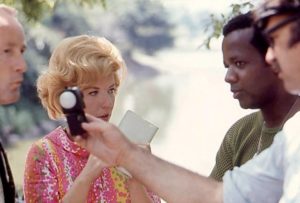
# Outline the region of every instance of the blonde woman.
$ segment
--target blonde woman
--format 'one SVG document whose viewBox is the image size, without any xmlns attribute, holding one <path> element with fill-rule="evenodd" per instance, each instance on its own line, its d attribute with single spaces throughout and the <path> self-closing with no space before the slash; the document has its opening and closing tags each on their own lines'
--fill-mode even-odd
<svg viewBox="0 0 300 203">
<path fill-rule="evenodd" d="M 32 145 L 27 157 L 24 179 L 24 192 L 26 203 L 37 202 L 110 202 L 114 203 L 121 202 L 160 202 L 160 199 L 156 196 L 147 192 L 145 188 L 133 179 L 130 179 L 112 167 L 106 168 L 104 163 L 91 155 L 84 149 L 74 143 L 67 127 L 60 126 L 44 137 Z M 114 105 L 116 93 L 120 84 L 120 80 L 125 68 L 125 64 L 117 48 L 110 42 L 104 38 L 100 38 L 93 36 L 83 35 L 64 39 L 56 48 L 51 56 L 48 69 L 40 75 L 37 81 L 37 87 L 39 96 L 43 105 L 47 110 L 48 114 L 51 119 L 59 119 L 64 117 L 62 110 L 59 104 L 59 96 L 65 87 L 74 86 L 79 86 L 82 92 L 85 104 L 84 112 L 107 121 L 110 119 Z"/>
</svg>

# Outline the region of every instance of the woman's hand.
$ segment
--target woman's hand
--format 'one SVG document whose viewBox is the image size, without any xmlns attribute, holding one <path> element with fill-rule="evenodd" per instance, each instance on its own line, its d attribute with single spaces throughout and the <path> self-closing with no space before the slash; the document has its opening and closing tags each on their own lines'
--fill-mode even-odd
<svg viewBox="0 0 300 203">
<path fill-rule="evenodd" d="M 137 146 L 141 147 L 141 148 L 146 150 L 150 152 L 151 154 L 151 149 L 150 144 L 137 144 Z"/>
<path fill-rule="evenodd" d="M 93 181 L 98 177 L 100 176 L 103 168 L 107 166 L 103 161 L 91 154 L 90 154 L 87 162 L 85 166 L 79 176 L 80 178 L 84 178 L 87 180 Z"/>
<path fill-rule="evenodd" d="M 129 141 L 117 127 L 111 124 L 93 116 L 86 114 L 88 120 L 87 124 L 86 122 L 82 123 L 82 127 L 87 131 L 87 135 L 84 139 L 80 136 L 76 136 L 74 139 L 76 142 L 78 144 L 89 151 L 92 155 L 93 154 L 98 157 L 110 166 L 114 166 L 123 165 L 123 161 L 124 162 L 128 161 L 129 155 L 132 152 L 137 148 L 136 145 Z"/>
<path fill-rule="evenodd" d="M 65 195 L 62 200 L 63 203 L 66 202 L 78 203 L 81 202 L 87 202 L 88 194 L 91 186 L 95 179 L 99 177 L 101 175 L 102 169 L 106 166 L 103 161 L 94 156 L 90 154 L 87 162 L 85 166 L 79 175 L 75 180 L 70 189 Z"/>
</svg>

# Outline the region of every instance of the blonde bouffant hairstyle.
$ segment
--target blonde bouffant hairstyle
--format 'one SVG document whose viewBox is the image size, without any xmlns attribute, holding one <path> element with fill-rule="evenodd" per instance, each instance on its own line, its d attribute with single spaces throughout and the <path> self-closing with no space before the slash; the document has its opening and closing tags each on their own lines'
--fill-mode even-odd
<svg viewBox="0 0 300 203">
<path fill-rule="evenodd" d="M 37 91 L 42 104 L 47 110 L 48 114 L 51 119 L 58 119 L 63 117 L 62 109 L 59 104 L 59 96 L 66 87 L 75 86 L 82 88 L 94 83 L 98 80 L 111 74 L 114 74 L 117 88 L 118 87 L 126 69 L 125 63 L 119 51 L 111 42 L 104 38 L 86 35 L 77 36 L 66 38 L 60 42 L 53 52 L 50 58 L 48 69 L 39 76 L 37 80 Z"/>
</svg>

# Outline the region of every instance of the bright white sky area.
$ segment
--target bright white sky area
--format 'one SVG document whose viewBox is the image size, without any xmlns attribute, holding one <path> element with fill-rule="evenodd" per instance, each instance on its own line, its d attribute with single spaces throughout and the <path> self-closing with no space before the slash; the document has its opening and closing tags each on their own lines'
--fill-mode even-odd
<svg viewBox="0 0 300 203">
<path fill-rule="evenodd" d="M 215 155 L 226 132 L 233 123 L 243 115 L 250 111 L 241 109 L 237 101 L 233 99 L 228 85 L 224 82 L 225 70 L 223 67 L 221 48 L 221 39 L 213 41 L 213 50 L 198 49 L 200 43 L 203 36 L 199 32 L 199 37 L 191 38 L 183 33 L 179 39 L 176 47 L 172 49 L 162 51 L 154 58 L 143 56 L 138 56 L 139 59 L 158 67 L 164 74 L 153 82 L 157 85 L 158 84 L 163 87 L 171 85 L 175 91 L 173 112 L 168 119 L 167 129 L 162 138 L 158 132 L 152 143 L 153 153 L 165 159 L 204 175 L 208 175 L 214 165 Z M 163 0 L 162 2 L 168 10 L 174 12 L 175 19 L 182 12 L 187 12 L 192 15 L 201 11 L 205 11 L 215 13 L 228 12 L 230 3 L 242 1 L 215 0 L 211 1 L 189 0 Z M 159 126 L 156 122 L 155 116 L 149 119 Z"/>
</svg>

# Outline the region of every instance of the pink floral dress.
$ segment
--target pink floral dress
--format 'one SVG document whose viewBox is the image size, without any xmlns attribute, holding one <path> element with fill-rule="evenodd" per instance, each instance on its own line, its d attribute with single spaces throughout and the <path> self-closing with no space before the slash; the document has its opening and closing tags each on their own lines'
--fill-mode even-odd
<svg viewBox="0 0 300 203">
<path fill-rule="evenodd" d="M 47 135 L 33 144 L 27 156 L 24 178 L 24 191 L 25 201 L 28 203 L 34 203 L 38 202 L 49 203 L 59 202 L 69 189 L 76 178 L 80 173 L 87 162 L 89 155 L 88 151 L 87 151 L 71 141 L 67 136 L 62 127 L 59 127 Z M 100 176 L 95 180 L 90 189 L 88 196 L 88 202 L 92 203 L 96 202 L 103 203 L 127 203 L 131 202 L 129 193 L 126 185 L 127 177 L 113 168 L 104 168 Z M 159 203 L 160 199 L 156 196 L 151 194 L 152 202 Z"/>
</svg>

